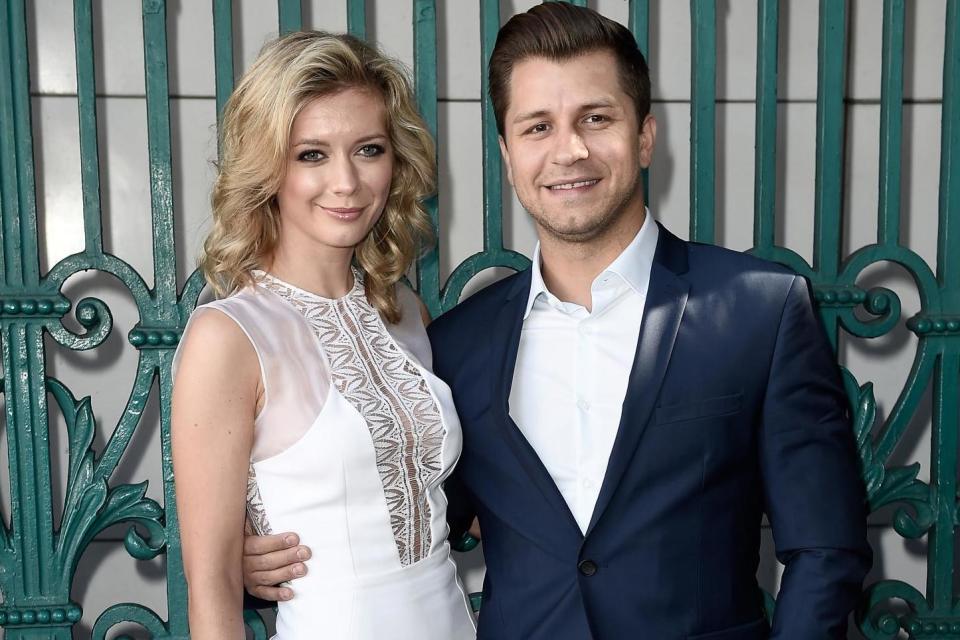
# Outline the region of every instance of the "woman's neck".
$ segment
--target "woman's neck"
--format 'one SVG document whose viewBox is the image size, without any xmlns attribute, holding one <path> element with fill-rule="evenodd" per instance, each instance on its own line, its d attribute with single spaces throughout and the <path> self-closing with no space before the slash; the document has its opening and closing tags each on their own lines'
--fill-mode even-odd
<svg viewBox="0 0 960 640">
<path fill-rule="evenodd" d="M 354 285 L 352 269 L 353 249 L 334 252 L 326 252 L 322 255 L 295 255 L 279 246 L 266 266 L 266 270 L 276 277 L 297 287 L 322 297 L 334 299 L 346 295 Z"/>
</svg>

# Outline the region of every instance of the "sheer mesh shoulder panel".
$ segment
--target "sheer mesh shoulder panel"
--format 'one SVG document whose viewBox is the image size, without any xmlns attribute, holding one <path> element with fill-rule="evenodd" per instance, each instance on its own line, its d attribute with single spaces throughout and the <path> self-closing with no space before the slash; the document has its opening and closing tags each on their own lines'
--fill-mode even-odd
<svg viewBox="0 0 960 640">
<path fill-rule="evenodd" d="M 425 369 L 432 371 L 432 353 L 421 315 L 420 302 L 416 294 L 407 286 L 401 282 L 396 284 L 398 297 L 401 306 L 402 314 L 400 322 L 393 324 L 385 323 L 386 329 L 406 353 Z"/>
<path fill-rule="evenodd" d="M 331 377 L 326 363 L 313 334 L 301 315 L 272 293 L 258 287 L 246 289 L 222 300 L 214 301 L 197 308 L 184 332 L 185 336 L 194 318 L 209 309 L 219 310 L 236 322 L 248 337 L 258 356 L 265 393 L 264 403 L 256 419 L 251 461 L 257 462 L 280 453 L 298 441 L 311 427 L 320 413 L 329 393 Z M 173 361 L 174 376 L 179 357 L 179 349 Z"/>
</svg>

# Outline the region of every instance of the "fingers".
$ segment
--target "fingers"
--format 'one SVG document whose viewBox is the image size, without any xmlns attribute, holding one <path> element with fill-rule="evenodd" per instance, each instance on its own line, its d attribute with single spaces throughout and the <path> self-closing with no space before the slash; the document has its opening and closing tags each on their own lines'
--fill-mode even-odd
<svg viewBox="0 0 960 640">
<path fill-rule="evenodd" d="M 268 573 L 272 575 L 275 571 L 286 569 L 292 569 L 293 565 L 298 564 L 302 565 L 302 561 L 309 559 L 311 555 L 309 548 L 302 545 L 259 555 L 243 555 L 244 574 L 259 573 Z M 269 583 L 263 580 L 258 580 L 256 584 L 270 584 L 300 576 L 288 573 L 279 580 Z"/>
<path fill-rule="evenodd" d="M 293 592 L 290 588 L 284 587 L 274 587 L 261 586 L 247 589 L 248 593 L 262 600 L 277 602 L 289 600 L 293 598 Z"/>
<path fill-rule="evenodd" d="M 262 555 L 282 550 L 297 545 L 299 541 L 298 535 L 288 532 L 274 535 L 246 535 L 244 538 L 244 556 L 253 556 Z"/>
<path fill-rule="evenodd" d="M 243 574 L 244 586 L 247 592 L 261 599 L 275 601 L 288 600 L 293 597 L 293 589 L 280 584 L 306 575 L 306 566 L 303 561 L 310 559 L 310 549 L 299 544 L 299 537 L 291 532 L 264 536 L 251 535 L 244 537 Z"/>
<path fill-rule="evenodd" d="M 304 576 L 307 570 L 306 565 L 302 562 L 295 562 L 276 569 L 257 571 L 244 571 L 244 585 L 248 592 L 254 594 L 256 589 L 278 587 L 283 583 L 287 583 L 291 581 Z"/>
</svg>

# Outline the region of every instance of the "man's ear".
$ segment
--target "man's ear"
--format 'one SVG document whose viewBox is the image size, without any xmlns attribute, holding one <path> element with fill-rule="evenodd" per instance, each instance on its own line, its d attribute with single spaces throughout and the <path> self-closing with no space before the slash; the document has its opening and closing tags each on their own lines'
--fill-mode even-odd
<svg viewBox="0 0 960 640">
<path fill-rule="evenodd" d="M 510 160 L 510 156 L 503 136 L 498 136 L 498 140 L 501 154 L 504 163 L 507 169 L 507 177 L 509 182 L 513 187 L 514 183 L 512 173 L 512 168 Z"/>
<path fill-rule="evenodd" d="M 652 161 L 656 138 L 657 128 L 656 120 L 652 114 L 648 114 L 645 118 L 640 128 L 639 138 L 640 146 L 640 165 L 644 168 L 648 168 Z"/>
</svg>

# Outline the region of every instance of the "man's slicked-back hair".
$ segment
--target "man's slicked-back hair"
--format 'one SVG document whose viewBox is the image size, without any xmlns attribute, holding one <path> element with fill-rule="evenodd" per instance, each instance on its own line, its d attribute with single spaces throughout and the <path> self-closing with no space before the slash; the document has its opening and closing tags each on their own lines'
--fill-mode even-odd
<svg viewBox="0 0 960 640">
<path fill-rule="evenodd" d="M 610 51 L 617 61 L 619 79 L 623 90 L 634 101 L 639 125 L 650 111 L 650 83 L 648 66 L 631 33 L 626 27 L 589 9 L 564 2 L 546 2 L 514 16 L 500 29 L 489 65 L 489 89 L 498 131 L 503 136 L 505 131 L 505 115 L 510 102 L 509 85 L 514 65 L 528 58 L 537 57 L 555 61 L 563 61 L 598 51 Z"/>
</svg>

